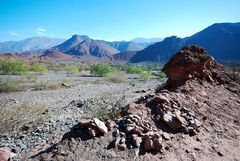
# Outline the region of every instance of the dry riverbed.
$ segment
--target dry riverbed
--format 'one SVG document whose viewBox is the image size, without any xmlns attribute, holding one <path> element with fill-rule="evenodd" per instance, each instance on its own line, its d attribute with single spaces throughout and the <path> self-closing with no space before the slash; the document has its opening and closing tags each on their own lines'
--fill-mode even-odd
<svg viewBox="0 0 240 161">
<path fill-rule="evenodd" d="M 11 148 L 14 152 L 18 154 L 14 159 L 19 161 L 21 157 L 32 150 L 37 151 L 61 139 L 62 135 L 70 130 L 77 122 L 81 117 L 92 117 L 101 115 L 105 112 L 114 109 L 118 109 L 137 98 L 151 92 L 161 83 L 159 80 L 155 79 L 144 81 L 133 75 L 126 75 L 126 81 L 121 83 L 116 83 L 115 82 L 103 77 L 91 77 L 88 73 L 80 74 L 72 74 L 61 72 L 58 73 L 50 72 L 46 74 L 34 76 L 9 76 L 1 75 L 1 84 L 4 86 L 3 82 L 10 82 L 10 87 L 17 86 L 16 88 L 21 87 L 22 90 L 14 90 L 17 92 L 4 92 L 0 93 L 0 104 L 2 120 L 2 124 L 0 127 L 0 147 L 5 146 Z"/>
</svg>

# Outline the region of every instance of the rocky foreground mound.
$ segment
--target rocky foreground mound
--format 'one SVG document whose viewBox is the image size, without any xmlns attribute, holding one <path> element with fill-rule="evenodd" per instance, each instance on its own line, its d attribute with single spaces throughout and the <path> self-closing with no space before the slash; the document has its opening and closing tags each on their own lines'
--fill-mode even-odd
<svg viewBox="0 0 240 161">
<path fill-rule="evenodd" d="M 137 100 L 123 109 L 122 116 L 113 120 L 109 120 L 105 123 L 96 118 L 92 119 L 80 119 L 78 125 L 74 126 L 70 132 L 64 135 L 62 141 L 32 156 L 27 160 L 134 160 L 235 160 L 240 160 L 240 93 L 240 85 L 230 79 L 223 69 L 223 67 L 207 54 L 203 48 L 196 46 L 188 46 L 181 49 L 178 53 L 173 56 L 163 69 L 169 78 L 166 84 L 161 86 L 153 93 L 147 95 Z"/>
</svg>

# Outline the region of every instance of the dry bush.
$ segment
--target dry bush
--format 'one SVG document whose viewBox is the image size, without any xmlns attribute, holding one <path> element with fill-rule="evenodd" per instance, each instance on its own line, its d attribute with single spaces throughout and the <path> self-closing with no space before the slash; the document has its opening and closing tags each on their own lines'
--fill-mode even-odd
<svg viewBox="0 0 240 161">
<path fill-rule="evenodd" d="M 125 73 L 121 72 L 115 72 L 111 74 L 106 77 L 106 80 L 113 83 L 127 83 L 128 82 L 128 78 L 126 77 Z"/>
<path fill-rule="evenodd" d="M 35 128 L 41 124 L 49 118 L 49 114 L 48 111 L 45 106 L 38 104 L 29 104 L 25 102 L 18 104 L 11 101 L 12 102 L 6 101 L 1 101 L 0 104 L 0 111 L 1 121 L 0 128 L 0 132 L 5 132 L 14 130 L 18 130 L 28 123 L 32 123 L 32 128 Z"/>
<path fill-rule="evenodd" d="M 4 79 L 2 78 L 0 78 L 0 92 L 16 92 L 25 91 L 25 87 L 23 85 L 23 80 L 18 79 L 14 79 L 9 77 Z"/>
</svg>

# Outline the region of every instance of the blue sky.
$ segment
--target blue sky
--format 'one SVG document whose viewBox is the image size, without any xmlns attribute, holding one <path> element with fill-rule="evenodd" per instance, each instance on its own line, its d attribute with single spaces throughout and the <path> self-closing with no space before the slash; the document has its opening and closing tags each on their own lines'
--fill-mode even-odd
<svg viewBox="0 0 240 161">
<path fill-rule="evenodd" d="M 13 40 L 19 40 L 34 36 L 43 36 L 64 38 L 68 38 L 75 34 L 84 34 L 94 38 L 110 40 L 130 40 L 137 37 L 165 37 L 175 35 L 182 37 L 189 36 L 197 32 L 214 23 L 225 22 L 240 22 L 240 0 L 0 0 L 0 41 Z"/>
</svg>

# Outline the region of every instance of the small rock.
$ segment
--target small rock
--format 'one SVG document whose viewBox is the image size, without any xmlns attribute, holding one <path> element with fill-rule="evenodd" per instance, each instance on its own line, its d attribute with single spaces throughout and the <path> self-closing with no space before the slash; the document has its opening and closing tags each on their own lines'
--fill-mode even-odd
<svg viewBox="0 0 240 161">
<path fill-rule="evenodd" d="M 108 129 L 104 123 L 105 122 L 100 121 L 98 118 L 94 118 L 93 120 L 96 126 L 103 134 L 107 134 L 108 130 Z"/>
<path fill-rule="evenodd" d="M 170 140 L 171 139 L 169 134 L 165 132 L 164 131 L 162 135 L 163 139 L 168 140 Z"/>
<path fill-rule="evenodd" d="M 223 156 L 223 153 L 219 151 L 217 153 L 219 156 Z"/>
<path fill-rule="evenodd" d="M 176 130 L 182 127 L 182 125 L 180 121 L 172 114 L 167 113 L 169 114 L 164 114 L 163 116 L 163 120 L 172 130 Z"/>
<path fill-rule="evenodd" d="M 164 103 L 169 104 L 170 102 L 168 98 L 162 95 L 158 95 L 160 96 L 156 96 L 154 99 L 155 101 L 161 104 L 162 103 Z"/>
<path fill-rule="evenodd" d="M 160 139 L 153 139 L 153 146 L 155 151 L 160 151 L 161 150 L 163 146 L 162 147 L 162 143 Z"/>
<path fill-rule="evenodd" d="M 137 136 L 134 136 L 132 142 L 133 140 L 133 144 L 136 148 L 140 147 L 142 140 L 142 138 Z"/>
<path fill-rule="evenodd" d="M 153 149 L 153 141 L 149 138 L 147 138 L 144 142 L 144 149 L 145 151 L 149 151 Z"/>
<path fill-rule="evenodd" d="M 87 132 L 88 132 L 88 133 L 91 137 L 95 137 L 96 135 L 96 131 L 94 129 L 90 128 L 89 128 Z"/>
<path fill-rule="evenodd" d="M 88 126 L 93 122 L 89 119 L 81 119 L 79 122 L 80 125 L 83 126 Z"/>
<path fill-rule="evenodd" d="M 106 123 L 106 125 L 109 131 L 111 131 L 115 126 L 116 125 L 114 121 L 110 120 L 107 120 Z"/>
<path fill-rule="evenodd" d="M 121 143 L 123 144 L 118 144 L 118 146 L 117 146 L 119 150 L 123 150 L 122 151 L 126 150 L 126 148 L 127 148 L 125 143 Z"/>
</svg>

